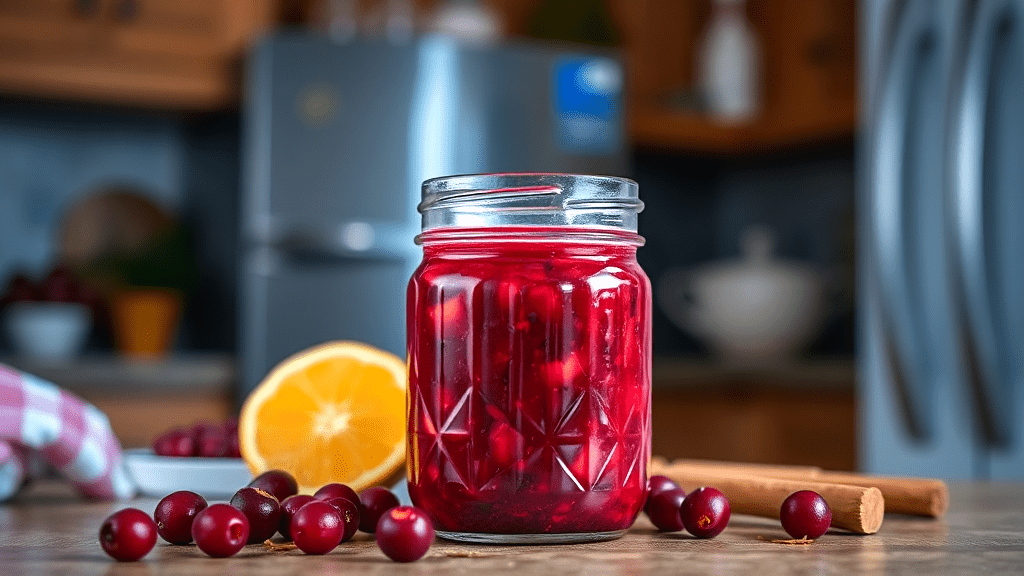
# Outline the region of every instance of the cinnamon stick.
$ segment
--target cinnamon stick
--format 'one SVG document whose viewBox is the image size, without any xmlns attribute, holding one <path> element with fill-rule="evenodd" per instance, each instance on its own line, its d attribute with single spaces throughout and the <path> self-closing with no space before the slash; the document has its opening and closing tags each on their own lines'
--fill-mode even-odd
<svg viewBox="0 0 1024 576">
<path fill-rule="evenodd" d="M 876 476 L 849 473 L 825 471 L 817 467 L 768 465 L 700 460 L 677 460 L 669 463 L 662 459 L 655 459 L 652 463 L 651 474 L 665 474 L 664 469 L 678 469 L 694 473 L 710 473 L 743 474 L 784 479 L 808 480 L 879 488 L 885 499 L 885 508 L 887 512 L 936 517 L 942 517 L 948 509 L 949 501 L 948 486 L 940 479 Z"/>
<path fill-rule="evenodd" d="M 792 493 L 801 490 L 813 490 L 823 497 L 832 511 L 832 526 L 861 534 L 871 534 L 877 532 L 883 519 L 886 504 L 878 488 L 821 482 L 812 480 L 783 479 L 733 472 L 718 472 L 691 469 L 684 466 L 672 466 L 652 473 L 663 474 L 677 483 L 688 492 L 702 486 L 711 486 L 723 492 L 729 501 L 732 512 L 779 519 L 782 502 Z"/>
</svg>

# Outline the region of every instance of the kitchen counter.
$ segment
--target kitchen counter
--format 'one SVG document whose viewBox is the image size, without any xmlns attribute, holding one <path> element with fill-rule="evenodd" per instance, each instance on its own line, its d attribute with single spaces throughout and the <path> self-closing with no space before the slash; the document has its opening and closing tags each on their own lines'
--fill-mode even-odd
<svg viewBox="0 0 1024 576">
<path fill-rule="evenodd" d="M 764 540 L 788 538 L 775 521 L 735 515 L 727 531 L 714 540 L 696 540 L 681 534 L 658 534 L 644 517 L 621 540 L 587 545 L 502 547 L 457 545 L 439 539 L 424 560 L 408 565 L 393 564 L 379 552 L 369 536 L 362 533 L 327 556 L 306 556 L 297 551 L 273 552 L 260 545 L 248 545 L 238 556 L 227 559 L 209 559 L 193 546 L 170 546 L 161 541 L 140 563 L 116 563 L 101 552 L 96 535 L 104 516 L 129 504 L 84 502 L 75 498 L 64 484 L 40 482 L 14 501 L 0 506 L 0 565 L 4 574 L 119 574 L 152 575 L 163 574 L 267 576 L 317 574 L 477 574 L 495 572 L 534 574 L 773 574 L 778 573 L 855 574 L 859 573 L 956 574 L 974 573 L 1017 574 L 1024 572 L 1024 484 L 957 483 L 951 487 L 951 512 L 942 521 L 889 515 L 878 534 L 863 537 L 832 531 L 810 545 L 785 545 Z M 130 504 L 151 513 L 156 500 L 136 500 Z"/>
</svg>

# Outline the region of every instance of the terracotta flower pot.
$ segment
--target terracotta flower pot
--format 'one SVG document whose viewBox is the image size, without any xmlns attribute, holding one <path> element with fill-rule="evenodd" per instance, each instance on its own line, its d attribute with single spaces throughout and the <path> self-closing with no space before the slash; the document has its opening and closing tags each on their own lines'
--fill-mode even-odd
<svg viewBox="0 0 1024 576">
<path fill-rule="evenodd" d="M 175 290 L 155 288 L 140 288 L 120 292 L 114 295 L 111 306 L 114 339 L 117 350 L 124 355 L 145 358 L 156 358 L 166 355 L 173 343 L 176 335 L 182 311 L 183 299 L 181 294 Z"/>
</svg>

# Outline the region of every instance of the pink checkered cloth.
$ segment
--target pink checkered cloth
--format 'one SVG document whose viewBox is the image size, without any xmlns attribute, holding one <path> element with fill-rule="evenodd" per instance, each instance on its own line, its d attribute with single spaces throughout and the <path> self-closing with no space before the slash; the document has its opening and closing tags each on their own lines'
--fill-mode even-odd
<svg viewBox="0 0 1024 576">
<path fill-rule="evenodd" d="M 131 498 L 135 493 L 135 487 L 123 468 L 121 447 L 110 426 L 108 418 L 93 405 L 45 380 L 0 364 L 0 502 L 8 499 L 18 491 L 27 475 L 32 475 L 32 459 L 37 456 L 62 474 L 86 496 L 103 499 Z"/>
</svg>

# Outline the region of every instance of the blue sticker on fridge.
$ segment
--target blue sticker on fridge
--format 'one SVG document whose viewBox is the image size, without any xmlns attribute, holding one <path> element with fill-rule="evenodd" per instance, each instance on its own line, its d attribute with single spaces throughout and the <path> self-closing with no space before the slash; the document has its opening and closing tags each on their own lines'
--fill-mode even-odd
<svg viewBox="0 0 1024 576">
<path fill-rule="evenodd" d="M 622 111 L 622 93 L 623 77 L 621 65 L 613 59 L 600 57 L 564 57 L 555 62 L 553 69 L 553 109 L 555 117 L 555 136 L 558 147 L 566 152 L 579 153 L 606 154 L 619 150 L 623 145 L 618 127 Z"/>
</svg>

